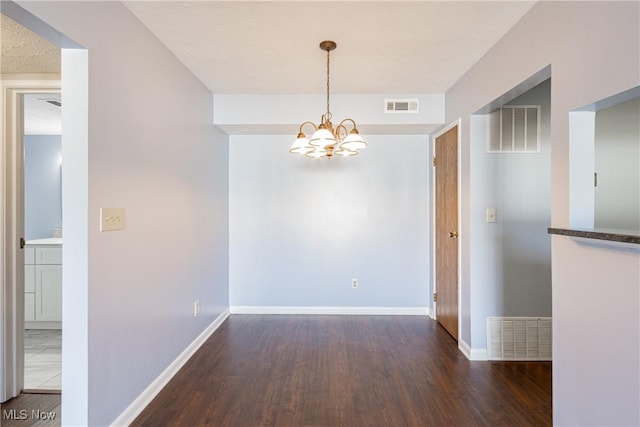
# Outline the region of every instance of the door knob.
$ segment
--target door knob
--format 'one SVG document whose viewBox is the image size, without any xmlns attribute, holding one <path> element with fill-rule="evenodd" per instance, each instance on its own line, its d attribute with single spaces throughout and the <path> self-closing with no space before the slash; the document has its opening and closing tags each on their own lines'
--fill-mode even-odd
<svg viewBox="0 0 640 427">
<path fill-rule="evenodd" d="M 458 232 L 456 231 L 450 231 L 449 233 L 449 237 L 452 238 L 457 239 L 458 235 Z"/>
</svg>

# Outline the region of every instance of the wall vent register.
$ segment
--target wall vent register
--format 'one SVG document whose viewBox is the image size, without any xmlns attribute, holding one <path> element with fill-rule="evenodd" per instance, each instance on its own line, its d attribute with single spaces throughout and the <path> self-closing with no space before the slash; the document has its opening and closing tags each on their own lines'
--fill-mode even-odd
<svg viewBox="0 0 640 427">
<path fill-rule="evenodd" d="M 385 99 L 385 113 L 419 113 L 419 99 Z"/>
<path fill-rule="evenodd" d="M 504 106 L 495 110 L 487 115 L 487 132 L 486 139 L 487 143 L 486 148 L 486 153 L 536 153 L 540 151 L 539 137 L 540 133 L 540 105 L 514 105 L 512 106 Z"/>
</svg>

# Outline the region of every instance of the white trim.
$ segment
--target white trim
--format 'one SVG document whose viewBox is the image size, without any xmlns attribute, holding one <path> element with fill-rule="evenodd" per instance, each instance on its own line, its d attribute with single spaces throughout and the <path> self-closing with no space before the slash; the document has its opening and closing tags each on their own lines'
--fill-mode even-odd
<svg viewBox="0 0 640 427">
<path fill-rule="evenodd" d="M 24 329 L 62 329 L 62 321 L 24 321 Z"/>
<path fill-rule="evenodd" d="M 318 306 L 231 306 L 230 310 L 232 314 L 306 314 L 329 315 L 408 315 L 429 316 L 429 307 L 340 307 Z"/>
<path fill-rule="evenodd" d="M 432 135 L 431 140 L 432 145 L 431 156 L 431 174 L 430 178 L 431 184 L 431 216 L 430 221 L 431 225 L 430 242 L 431 266 L 430 265 L 431 275 L 432 293 L 428 296 L 430 301 L 431 309 L 430 317 L 434 320 L 437 320 L 437 303 L 432 296 L 436 293 L 436 210 L 436 170 L 433 161 L 435 159 L 436 151 L 436 136 Z"/>
<path fill-rule="evenodd" d="M 129 426 L 135 419 L 178 372 L 184 365 L 230 315 L 230 309 L 225 309 L 182 353 L 131 403 L 111 424 L 111 426 Z"/>
<path fill-rule="evenodd" d="M 474 361 L 488 361 L 488 354 L 486 349 L 482 348 L 472 348 L 463 340 L 459 338 L 458 344 L 458 348 L 469 360 Z"/>
</svg>

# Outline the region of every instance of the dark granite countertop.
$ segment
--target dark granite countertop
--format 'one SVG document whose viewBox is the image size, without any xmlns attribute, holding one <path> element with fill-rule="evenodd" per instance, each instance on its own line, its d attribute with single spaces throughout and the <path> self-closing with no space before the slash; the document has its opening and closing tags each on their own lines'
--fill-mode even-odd
<svg viewBox="0 0 640 427">
<path fill-rule="evenodd" d="M 548 233 L 552 234 L 568 236 L 617 242 L 636 244 L 640 244 L 640 231 L 625 230 L 605 229 L 594 228 L 594 229 L 566 228 L 553 228 L 548 228 Z"/>
</svg>

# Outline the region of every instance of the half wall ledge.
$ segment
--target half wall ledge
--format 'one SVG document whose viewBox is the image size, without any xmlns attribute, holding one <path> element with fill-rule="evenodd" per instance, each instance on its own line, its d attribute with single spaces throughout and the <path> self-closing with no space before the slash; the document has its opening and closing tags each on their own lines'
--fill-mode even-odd
<svg viewBox="0 0 640 427">
<path fill-rule="evenodd" d="M 640 232 L 636 231 L 624 230 L 602 229 L 556 228 L 549 227 L 548 230 L 548 234 L 562 235 L 565 236 L 582 238 L 600 240 L 638 245 L 640 245 Z"/>
</svg>

